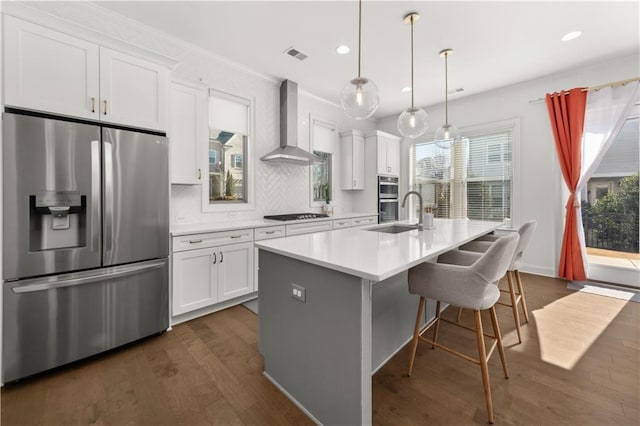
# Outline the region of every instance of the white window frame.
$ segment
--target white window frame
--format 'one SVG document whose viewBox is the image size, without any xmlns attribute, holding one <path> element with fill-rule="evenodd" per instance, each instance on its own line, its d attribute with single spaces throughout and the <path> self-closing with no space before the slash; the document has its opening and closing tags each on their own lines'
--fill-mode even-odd
<svg viewBox="0 0 640 426">
<path fill-rule="evenodd" d="M 521 177 L 520 174 L 520 152 L 521 130 L 521 119 L 517 117 L 508 119 L 473 125 L 460 128 L 463 137 L 468 138 L 510 130 L 512 133 L 512 160 L 511 195 L 511 223 L 505 223 L 504 227 L 511 227 L 513 223 L 521 223 L 520 216 L 521 193 L 520 188 Z M 407 152 L 409 167 L 409 172 L 406 177 L 407 186 L 408 190 L 414 189 L 411 186 L 411 176 L 413 175 L 415 165 L 411 163 L 411 145 L 418 143 L 428 142 L 433 140 L 433 133 L 430 136 L 417 139 L 409 142 Z M 409 219 L 415 220 L 413 213 L 416 209 L 417 197 L 410 197 L 410 205 L 407 210 Z"/>
<path fill-rule="evenodd" d="M 332 204 L 336 193 L 335 190 L 335 152 L 337 148 L 338 132 L 337 126 L 334 122 L 317 117 L 310 114 L 309 117 L 309 151 L 313 153 L 314 151 L 323 152 L 325 151 L 316 150 L 314 144 L 313 130 L 315 124 L 331 129 L 333 133 L 332 147 L 331 152 L 326 152 L 326 153 L 330 155 L 329 174 L 330 196 Z M 312 169 L 313 165 L 309 165 L 309 207 L 322 207 L 327 203 L 323 200 L 319 201 L 315 201 L 313 195 L 313 176 Z"/>
<path fill-rule="evenodd" d="M 209 97 L 214 96 L 220 98 L 247 105 L 248 109 L 248 124 L 247 122 L 248 133 L 246 136 L 246 158 L 242 157 L 245 168 L 245 178 L 244 187 L 247 194 L 245 202 L 213 203 L 209 203 L 209 179 L 204 179 L 201 186 L 202 190 L 201 194 L 203 212 L 219 212 L 250 211 L 256 209 L 255 176 L 255 169 L 256 161 L 255 154 L 256 150 L 254 137 L 255 133 L 255 97 L 242 94 L 235 95 L 217 89 L 209 88 Z M 201 158 L 202 170 L 209 171 L 209 159 L 208 155 L 209 137 L 201 151 L 202 153 Z"/>
</svg>

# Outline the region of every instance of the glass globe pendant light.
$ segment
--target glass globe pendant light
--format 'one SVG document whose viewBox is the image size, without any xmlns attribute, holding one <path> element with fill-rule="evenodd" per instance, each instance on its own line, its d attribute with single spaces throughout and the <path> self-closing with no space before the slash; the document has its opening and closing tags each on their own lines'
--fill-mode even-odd
<svg viewBox="0 0 640 426">
<path fill-rule="evenodd" d="M 445 124 L 436 130 L 434 137 L 435 144 L 440 148 L 449 149 L 453 144 L 461 139 L 461 134 L 459 130 L 456 126 L 449 123 L 448 118 L 448 56 L 453 53 L 452 49 L 445 49 L 440 52 L 440 56 L 445 58 Z"/>
<path fill-rule="evenodd" d="M 405 137 L 410 138 L 416 138 L 424 134 L 428 128 L 427 117 L 427 113 L 423 110 L 414 106 L 414 97 L 413 50 L 413 31 L 414 23 L 418 21 L 419 17 L 418 13 L 414 12 L 405 16 L 404 22 L 411 24 L 411 106 L 401 113 L 398 119 L 397 124 L 399 132 Z"/>
<path fill-rule="evenodd" d="M 359 0 L 358 60 L 358 73 L 357 77 L 351 80 L 342 90 L 340 99 L 342 107 L 346 115 L 354 119 L 359 120 L 367 119 L 373 115 L 379 106 L 379 95 L 378 88 L 372 80 L 361 76 L 361 6 L 362 0 Z"/>
</svg>

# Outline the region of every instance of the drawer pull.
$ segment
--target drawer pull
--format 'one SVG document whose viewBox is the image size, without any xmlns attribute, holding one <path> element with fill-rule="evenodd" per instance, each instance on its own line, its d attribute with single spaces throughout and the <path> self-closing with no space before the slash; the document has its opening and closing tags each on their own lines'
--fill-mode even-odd
<svg viewBox="0 0 640 426">
<path fill-rule="evenodd" d="M 241 235 L 233 235 L 229 237 L 233 239 L 241 238 L 243 236 Z"/>
<path fill-rule="evenodd" d="M 270 235 L 274 234 L 277 232 L 275 231 L 266 231 L 265 234 Z"/>
<path fill-rule="evenodd" d="M 215 252 L 213 254 L 213 264 L 216 264 L 217 262 L 217 256 Z"/>
<path fill-rule="evenodd" d="M 196 240 L 190 240 L 189 243 L 190 244 L 202 243 L 203 241 L 202 239 L 198 239 Z"/>
<path fill-rule="evenodd" d="M 220 252 L 220 263 L 224 262 L 223 261 L 223 252 Z"/>
</svg>

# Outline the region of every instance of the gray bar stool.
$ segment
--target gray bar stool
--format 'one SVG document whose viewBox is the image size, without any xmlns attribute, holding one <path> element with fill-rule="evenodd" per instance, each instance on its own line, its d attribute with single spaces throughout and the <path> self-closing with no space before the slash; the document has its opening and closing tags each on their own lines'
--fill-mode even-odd
<svg viewBox="0 0 640 426">
<path fill-rule="evenodd" d="M 498 280 L 504 275 L 513 258 L 519 237 L 519 233 L 513 233 L 496 240 L 487 251 L 481 255 L 457 250 L 448 253 L 452 260 L 456 260 L 461 264 L 423 263 L 410 269 L 408 273 L 409 292 L 420 296 L 417 316 L 413 335 L 408 375 L 411 376 L 419 339 L 426 342 L 434 348 L 439 348 L 479 365 L 481 369 L 489 422 L 493 423 L 494 418 L 487 362 L 497 345 L 505 377 L 508 378 L 508 370 L 503 346 L 494 306 L 499 298 Z M 475 328 L 466 327 L 457 323 L 453 324 L 475 331 L 479 357 L 474 358 L 442 345 L 437 342 L 440 321 L 447 321 L 441 318 L 440 302 L 473 310 L 475 317 Z M 420 328 L 426 298 L 437 300 L 436 318 L 421 329 Z M 494 335 L 485 334 L 482 325 L 481 310 L 489 310 Z M 421 336 L 435 324 L 433 341 Z M 488 353 L 485 346 L 484 336 L 495 339 Z"/>
<path fill-rule="evenodd" d="M 515 253 L 507 272 L 508 291 L 500 290 L 510 294 L 510 303 L 497 302 L 498 304 L 512 308 L 519 343 L 522 342 L 518 306 L 522 307 L 525 323 L 529 323 L 528 311 L 520 273 L 519 270 L 523 253 L 529 244 L 534 234 L 537 223 L 535 220 L 530 220 L 522 225 L 518 230 L 501 230 L 500 233 L 486 235 L 459 247 L 459 250 L 478 253 L 483 253 L 496 241 L 502 236 L 511 233 L 518 233 L 520 237 Z M 440 257 L 438 261 L 444 263 L 452 263 L 446 255 Z M 458 321 L 460 321 L 461 313 L 461 308 L 458 312 Z"/>
</svg>

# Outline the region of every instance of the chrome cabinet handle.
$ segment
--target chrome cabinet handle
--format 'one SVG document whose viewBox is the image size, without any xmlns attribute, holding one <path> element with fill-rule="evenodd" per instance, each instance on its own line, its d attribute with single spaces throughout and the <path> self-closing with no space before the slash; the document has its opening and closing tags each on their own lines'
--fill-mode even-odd
<svg viewBox="0 0 640 426">
<path fill-rule="evenodd" d="M 198 180 L 202 179 L 201 178 L 201 169 L 198 169 Z"/>
<path fill-rule="evenodd" d="M 103 109 L 103 114 L 106 115 L 107 115 L 107 100 L 104 100 L 103 103 L 104 108 Z"/>
<path fill-rule="evenodd" d="M 213 264 L 216 264 L 217 262 L 217 256 L 215 252 L 213 254 Z"/>
<path fill-rule="evenodd" d="M 95 97 L 91 97 L 91 112 L 94 113 L 95 113 Z"/>
<path fill-rule="evenodd" d="M 220 252 L 220 256 L 221 258 L 220 263 L 223 263 L 223 252 Z"/>
<path fill-rule="evenodd" d="M 229 237 L 233 239 L 241 238 L 243 236 L 241 235 L 233 235 Z"/>
<path fill-rule="evenodd" d="M 190 240 L 189 243 L 190 244 L 202 243 L 203 240 L 201 239 L 197 239 L 199 240 Z"/>
<path fill-rule="evenodd" d="M 266 231 L 265 234 L 270 235 L 275 233 L 277 231 Z"/>
</svg>

